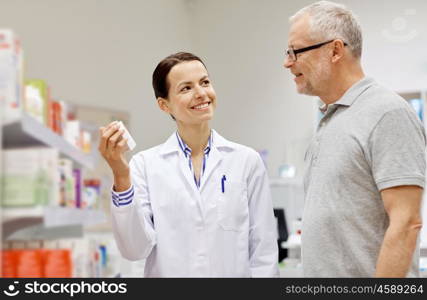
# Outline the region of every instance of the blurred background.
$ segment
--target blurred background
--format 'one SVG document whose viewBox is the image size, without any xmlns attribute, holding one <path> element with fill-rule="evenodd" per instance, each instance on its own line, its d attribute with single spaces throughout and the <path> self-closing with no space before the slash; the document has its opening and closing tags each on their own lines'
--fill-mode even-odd
<svg viewBox="0 0 427 300">
<path fill-rule="evenodd" d="M 159 61 L 173 52 L 188 51 L 202 57 L 208 69 L 219 101 L 212 127 L 228 139 L 255 148 L 264 160 L 270 177 L 281 251 L 280 267 L 282 277 L 301 277 L 299 238 L 303 201 L 302 181 L 305 150 L 316 128 L 319 118 L 317 98 L 297 94 L 293 80 L 283 65 L 289 27 L 288 18 L 299 9 L 313 1 L 251 0 L 73 0 L 0 0 L 0 97 L 2 125 L 0 131 L 2 143 L 0 165 L 1 175 L 2 277 L 142 277 L 144 262 L 130 262 L 121 258 L 113 240 L 109 218 L 109 195 L 112 174 L 96 152 L 98 127 L 114 120 L 123 120 L 137 143 L 134 153 L 164 142 L 175 128 L 173 121 L 158 109 L 151 85 L 152 72 Z M 411 103 L 421 119 L 425 122 L 425 103 L 427 99 L 427 2 L 420 0 L 390 1 L 340 0 L 359 17 L 364 37 L 362 61 L 366 74 L 400 94 Z M 420 266 L 423 276 L 427 276 L 427 260 L 422 256 Z M 421 248 L 427 248 L 427 230 L 422 229 Z"/>
</svg>

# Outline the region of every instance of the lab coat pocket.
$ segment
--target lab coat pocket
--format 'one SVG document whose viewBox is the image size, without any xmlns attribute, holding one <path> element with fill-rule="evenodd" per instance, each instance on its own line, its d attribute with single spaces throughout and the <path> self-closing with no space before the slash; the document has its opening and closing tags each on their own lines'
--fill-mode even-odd
<svg viewBox="0 0 427 300">
<path fill-rule="evenodd" d="M 240 231 L 244 229 L 245 221 L 248 215 L 248 210 L 247 191 L 246 184 L 242 182 L 226 182 L 224 188 L 224 192 L 220 196 L 217 204 L 218 220 L 219 224 L 223 230 L 230 231 Z"/>
</svg>

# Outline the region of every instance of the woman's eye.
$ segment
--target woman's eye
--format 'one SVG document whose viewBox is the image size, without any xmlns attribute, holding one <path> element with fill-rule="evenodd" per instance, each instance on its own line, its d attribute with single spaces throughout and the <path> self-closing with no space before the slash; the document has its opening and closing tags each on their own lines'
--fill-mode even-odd
<svg viewBox="0 0 427 300">
<path fill-rule="evenodd" d="M 186 86 L 182 88 L 181 91 L 182 92 L 187 91 L 191 88 L 188 86 Z"/>
</svg>

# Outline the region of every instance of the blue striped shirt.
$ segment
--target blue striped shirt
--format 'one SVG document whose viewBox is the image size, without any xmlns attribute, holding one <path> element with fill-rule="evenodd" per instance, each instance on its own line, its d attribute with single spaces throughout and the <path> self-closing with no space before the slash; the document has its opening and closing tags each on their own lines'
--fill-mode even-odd
<svg viewBox="0 0 427 300">
<path fill-rule="evenodd" d="M 115 192 L 113 189 L 112 194 L 112 200 L 113 204 L 117 207 L 124 206 L 129 204 L 133 201 L 134 191 L 133 184 L 128 190 L 121 192 Z"/>
<path fill-rule="evenodd" d="M 178 143 L 180 147 L 188 161 L 188 163 L 190 170 L 194 172 L 193 173 L 195 183 L 198 188 L 200 188 L 200 186 L 201 180 L 205 170 L 206 166 L 207 159 L 208 159 L 212 144 L 213 140 L 212 133 L 212 131 L 208 140 L 208 144 L 204 150 L 203 162 L 200 176 L 198 181 L 195 172 L 195 170 L 193 171 L 192 163 L 191 156 L 192 151 L 191 150 L 185 143 L 181 138 L 177 131 L 176 133 L 177 139 L 178 139 Z"/>
</svg>

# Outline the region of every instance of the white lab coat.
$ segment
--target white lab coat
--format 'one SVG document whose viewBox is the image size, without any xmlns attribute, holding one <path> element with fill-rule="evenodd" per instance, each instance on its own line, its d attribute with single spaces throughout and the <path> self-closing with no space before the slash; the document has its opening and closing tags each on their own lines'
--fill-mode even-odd
<svg viewBox="0 0 427 300">
<path fill-rule="evenodd" d="M 269 183 L 265 168 L 259 154 L 250 148 L 228 141 L 213 130 L 213 143 L 199 189 L 196 185 L 187 160 L 179 147 L 175 133 L 163 144 L 138 153 L 132 158 L 130 164 L 134 195 L 131 204 L 118 207 L 112 204 L 112 219 L 114 235 L 120 252 L 126 259 L 135 260 L 146 259 L 145 277 L 278 277 L 278 266 L 277 230 L 273 212 Z M 226 179 L 223 193 L 221 183 L 224 175 Z"/>
</svg>

